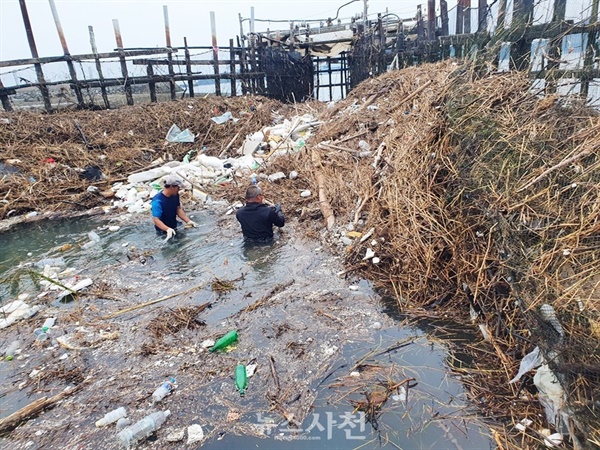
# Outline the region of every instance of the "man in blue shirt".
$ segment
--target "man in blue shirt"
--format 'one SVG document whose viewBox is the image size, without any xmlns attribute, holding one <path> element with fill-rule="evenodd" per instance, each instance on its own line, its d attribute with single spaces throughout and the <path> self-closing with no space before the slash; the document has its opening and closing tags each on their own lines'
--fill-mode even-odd
<svg viewBox="0 0 600 450">
<path fill-rule="evenodd" d="M 162 191 L 152 198 L 152 213 L 154 224 L 157 234 L 162 235 L 166 234 L 168 240 L 176 234 L 177 223 L 177 216 L 186 223 L 186 227 L 195 227 L 198 225 L 190 219 L 184 211 L 180 204 L 179 191 L 182 185 L 181 180 L 175 176 L 169 175 L 163 179 L 162 183 L 163 187 Z"/>
<path fill-rule="evenodd" d="M 263 203 L 262 189 L 255 185 L 248 187 L 245 194 L 246 202 L 245 206 L 237 210 L 236 215 L 237 220 L 240 222 L 243 234 L 246 242 L 269 243 L 273 238 L 273 225 L 279 227 L 283 227 L 285 223 L 285 218 L 281 210 L 281 206 L 278 204 L 272 207 Z"/>
</svg>

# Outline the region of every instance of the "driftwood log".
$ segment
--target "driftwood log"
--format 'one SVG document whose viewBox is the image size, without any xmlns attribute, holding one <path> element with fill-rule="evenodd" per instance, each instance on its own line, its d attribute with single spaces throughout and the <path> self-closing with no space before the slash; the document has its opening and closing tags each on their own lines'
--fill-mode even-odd
<svg viewBox="0 0 600 450">
<path fill-rule="evenodd" d="M 6 417 L 0 420 L 0 433 L 10 430 L 16 427 L 19 423 L 36 415 L 43 410 L 53 405 L 63 399 L 73 394 L 81 388 L 82 384 L 67 388 L 60 393 L 51 397 L 43 397 L 38 399 Z"/>
</svg>

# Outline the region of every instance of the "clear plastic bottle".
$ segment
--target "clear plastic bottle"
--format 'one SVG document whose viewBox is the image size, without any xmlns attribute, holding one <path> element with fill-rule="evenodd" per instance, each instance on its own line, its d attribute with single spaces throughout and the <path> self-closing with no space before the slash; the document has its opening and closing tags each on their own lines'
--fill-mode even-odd
<svg viewBox="0 0 600 450">
<path fill-rule="evenodd" d="M 119 432 L 117 436 L 124 448 L 128 449 L 138 441 L 147 437 L 160 428 L 170 414 L 169 410 L 163 411 L 158 411 L 147 416 L 141 420 Z"/>
<path fill-rule="evenodd" d="M 166 396 L 175 388 L 175 378 L 171 377 L 170 381 L 165 382 L 160 386 L 156 389 L 152 395 L 152 402 L 158 402 L 162 400 Z"/>
<path fill-rule="evenodd" d="M 49 337 L 47 333 L 48 329 L 47 327 L 41 327 L 43 328 L 38 328 L 34 330 L 34 332 L 37 341 L 44 341 L 48 339 L 49 339 Z"/>
<path fill-rule="evenodd" d="M 4 349 L 4 356 L 7 361 L 11 361 L 14 357 L 15 353 L 19 348 L 20 344 L 18 340 L 15 340 Z"/>
<path fill-rule="evenodd" d="M 117 421 L 122 418 L 126 417 L 126 411 L 124 407 L 121 407 L 116 409 L 105 414 L 103 418 L 95 422 L 96 427 L 102 427 L 108 425 Z"/>
<path fill-rule="evenodd" d="M 56 318 L 50 317 L 45 320 L 42 326 L 42 328 L 46 328 L 48 329 L 54 326 Z"/>
</svg>

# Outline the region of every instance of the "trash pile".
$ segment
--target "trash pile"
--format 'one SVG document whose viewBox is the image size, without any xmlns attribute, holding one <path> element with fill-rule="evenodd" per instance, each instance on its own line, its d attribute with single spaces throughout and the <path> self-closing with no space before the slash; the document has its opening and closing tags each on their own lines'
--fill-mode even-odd
<svg viewBox="0 0 600 450">
<path fill-rule="evenodd" d="M 290 120 L 284 119 L 276 125 L 264 127 L 260 130 L 247 136 L 238 149 L 233 150 L 227 147 L 220 154 L 230 151 L 239 156 L 224 158 L 208 155 L 202 152 L 196 156 L 191 156 L 196 152 L 192 150 L 185 155 L 181 161 L 173 160 L 172 155 L 167 155 L 168 163 L 161 157 L 151 163 L 152 168 L 131 174 L 127 177 L 127 183 L 119 182 L 114 184 L 111 189 L 114 193 L 113 205 L 118 208 L 123 208 L 132 213 L 141 213 L 149 210 L 151 200 L 162 188 L 161 182 L 167 175 L 174 175 L 183 180 L 183 187 L 190 192 L 193 199 L 199 203 L 204 203 L 209 200 L 209 195 L 206 191 L 206 187 L 233 183 L 244 180 L 244 184 L 249 185 L 253 180 L 257 182 L 257 170 L 266 168 L 270 158 L 299 152 L 303 148 L 313 129 L 321 124 L 316 118 L 308 114 L 301 116 L 294 116 Z M 194 137 L 187 129 L 185 134 L 174 124 L 167 133 L 166 140 L 170 142 L 193 142 Z M 261 172 L 260 177 L 271 183 L 286 177 L 286 173 L 280 172 L 268 174 Z M 292 180 L 297 174 L 289 173 Z M 183 133 L 187 141 L 180 140 Z"/>
<path fill-rule="evenodd" d="M 133 173 L 140 172 L 174 161 L 183 161 L 186 155 L 222 156 L 226 154 L 237 157 L 235 153 L 250 136 L 267 127 L 285 126 L 284 119 L 300 113 L 290 107 L 264 97 L 246 96 L 231 98 L 206 97 L 176 102 L 140 105 L 122 110 L 92 111 L 65 111 L 50 115 L 21 111 L 10 113 L 0 112 L 0 116 L 5 120 L 0 127 L 0 140 L 3 152 L 0 158 L 0 220 L 30 214 L 29 220 L 39 220 L 41 212 L 56 211 L 67 215 L 108 204 L 114 193 L 110 188 Z M 229 110 L 237 119 L 218 124 L 211 120 Z M 313 105 L 308 113 L 317 114 L 320 105 Z M 289 136 L 281 147 L 294 146 Z M 302 130 L 294 130 L 296 139 L 301 136 Z"/>
</svg>

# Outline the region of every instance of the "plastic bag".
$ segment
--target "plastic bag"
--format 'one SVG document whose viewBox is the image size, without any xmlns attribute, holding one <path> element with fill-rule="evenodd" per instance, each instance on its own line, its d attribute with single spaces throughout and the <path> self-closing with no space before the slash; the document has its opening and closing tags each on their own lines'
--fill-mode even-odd
<svg viewBox="0 0 600 450">
<path fill-rule="evenodd" d="M 522 376 L 529 371 L 542 365 L 542 357 L 539 350 L 539 347 L 535 347 L 535 349 L 523 358 L 520 364 L 519 370 L 517 374 L 513 379 L 509 381 L 509 385 L 518 381 L 519 381 Z"/>
</svg>

